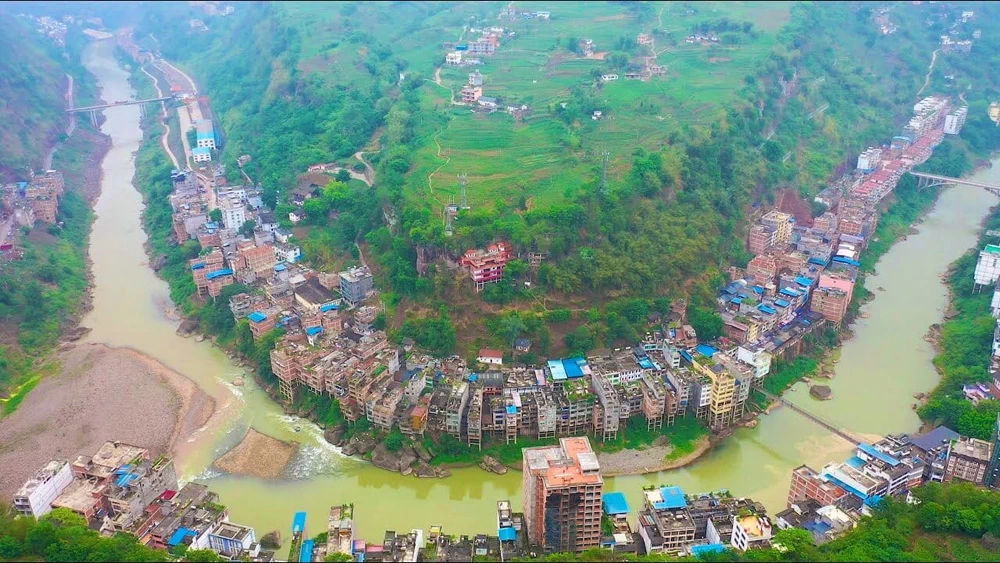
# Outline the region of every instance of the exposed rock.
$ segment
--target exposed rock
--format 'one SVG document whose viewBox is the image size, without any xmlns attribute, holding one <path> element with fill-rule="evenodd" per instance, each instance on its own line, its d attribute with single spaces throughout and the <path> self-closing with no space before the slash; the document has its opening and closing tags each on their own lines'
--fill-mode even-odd
<svg viewBox="0 0 1000 563">
<path fill-rule="evenodd" d="M 810 388 L 810 395 L 817 399 L 822 400 L 830 400 L 833 396 L 832 391 L 830 387 L 825 385 L 815 385 Z"/>
<path fill-rule="evenodd" d="M 413 471 L 413 473 L 416 477 L 423 478 L 442 478 L 450 476 L 450 473 L 447 469 L 438 467 L 432 466 L 423 461 L 419 461 Z"/>
<path fill-rule="evenodd" d="M 479 466 L 483 469 L 490 472 L 501 475 L 507 473 L 507 467 L 496 459 L 486 455 L 480 463 Z"/>
<path fill-rule="evenodd" d="M 69 332 L 65 336 L 65 340 L 72 342 L 76 341 L 82 338 L 91 332 L 92 329 L 87 327 L 78 326 Z"/>
<path fill-rule="evenodd" d="M 431 456 L 420 442 L 414 444 L 413 448 L 416 454 L 420 460 L 424 462 L 428 462 L 431 460 Z"/>
<path fill-rule="evenodd" d="M 336 445 L 341 445 L 343 441 L 343 436 L 346 431 L 346 425 L 342 424 L 325 430 L 324 435 L 325 440 L 331 444 Z"/>
<path fill-rule="evenodd" d="M 180 324 L 176 332 L 180 336 L 184 337 L 188 337 L 195 333 L 199 329 L 199 324 L 197 320 L 191 319 L 184 319 Z"/>
<path fill-rule="evenodd" d="M 358 455 L 363 456 L 373 452 L 377 445 L 374 439 L 368 433 L 362 433 L 352 437 L 350 443 L 353 447 L 354 453 L 349 455 Z"/>
<path fill-rule="evenodd" d="M 197 343 L 198 342 L 202 342 L 205 340 L 205 336 L 202 334 L 198 334 L 195 339 Z"/>
<path fill-rule="evenodd" d="M 400 458 L 388 449 L 384 444 L 381 443 L 376 446 L 372 452 L 371 461 L 376 467 L 395 472 L 400 470 Z"/>
<path fill-rule="evenodd" d="M 260 545 L 265 548 L 270 549 L 278 549 L 281 545 L 281 536 L 279 530 L 274 530 L 276 531 L 269 532 L 263 535 L 260 540 Z"/>
<path fill-rule="evenodd" d="M 242 377 L 236 377 L 232 382 L 233 385 L 239 387 L 245 385 L 244 381 Z"/>
<path fill-rule="evenodd" d="M 920 400 L 924 398 L 925 396 L 925 394 L 921 392 L 917 392 L 919 393 L 914 393 L 913 396 L 916 399 Z"/>
<path fill-rule="evenodd" d="M 152 269 L 157 272 L 161 270 L 165 266 L 167 262 L 167 257 L 165 254 L 161 254 L 153 259 L 150 264 Z"/>
<path fill-rule="evenodd" d="M 400 454 L 399 465 L 400 471 L 407 475 L 410 468 L 418 459 L 418 457 L 412 447 L 408 445 L 404 445 L 401 450 Z"/>
<path fill-rule="evenodd" d="M 954 306 L 953 304 L 950 304 L 944 316 L 944 320 L 949 320 L 957 316 L 958 316 L 959 312 Z"/>
</svg>

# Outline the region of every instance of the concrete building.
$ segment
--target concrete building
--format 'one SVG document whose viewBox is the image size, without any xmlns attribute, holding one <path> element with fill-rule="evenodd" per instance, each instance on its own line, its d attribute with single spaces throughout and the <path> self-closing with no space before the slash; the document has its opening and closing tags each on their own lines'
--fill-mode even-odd
<svg viewBox="0 0 1000 563">
<path fill-rule="evenodd" d="M 524 514 L 530 541 L 550 551 L 579 553 L 600 546 L 603 482 L 598 461 L 586 437 L 561 438 L 559 446 L 523 449 L 523 482 L 522 487 Z"/>
<path fill-rule="evenodd" d="M 960 437 L 959 439 L 952 441 L 949 447 L 946 468 L 943 481 L 948 482 L 956 480 L 961 480 L 983 485 L 986 478 L 987 470 L 990 464 L 993 446 L 990 442 L 973 438 Z"/>
<path fill-rule="evenodd" d="M 74 481 L 69 462 L 64 460 L 53 460 L 34 474 L 18 491 L 13 497 L 13 505 L 18 514 L 28 517 L 40 518 L 52 510 L 51 503 Z"/>
<path fill-rule="evenodd" d="M 211 149 L 206 147 L 196 147 L 191 149 L 192 156 L 192 160 L 196 163 L 208 162 L 212 161 Z"/>
<path fill-rule="evenodd" d="M 340 283 L 340 291 L 345 301 L 352 305 L 356 305 L 364 301 L 370 291 L 374 291 L 374 279 L 367 267 L 357 267 L 339 273 Z"/>
<path fill-rule="evenodd" d="M 255 530 L 251 527 L 224 521 L 217 524 L 208 534 L 208 548 L 222 556 L 231 560 L 238 560 L 245 554 L 249 553 L 256 541 Z"/>
<path fill-rule="evenodd" d="M 810 467 L 802 465 L 792 471 L 791 481 L 787 503 L 788 507 L 807 499 L 813 499 L 822 506 L 834 504 L 840 499 L 848 494 L 844 489 L 824 478 Z"/>
<path fill-rule="evenodd" d="M 750 230 L 748 236 L 748 248 L 751 254 L 759 255 L 774 247 L 777 243 L 777 229 L 766 225 L 754 225 Z"/>
<path fill-rule="evenodd" d="M 219 208 L 222 213 L 224 228 L 237 230 L 241 228 L 247 219 L 246 210 L 245 206 L 240 203 L 236 202 L 229 198 L 221 198 L 219 202 Z"/>
<path fill-rule="evenodd" d="M 780 246 L 789 243 L 793 222 L 793 217 L 789 214 L 774 210 L 761 217 L 760 222 L 763 225 L 774 228 L 776 232 L 776 244 Z"/>
<path fill-rule="evenodd" d="M 810 309 L 822 315 L 829 321 L 835 323 L 841 322 L 846 315 L 853 293 L 854 282 L 845 278 L 824 274 L 820 276 L 817 288 L 812 292 Z"/>
<path fill-rule="evenodd" d="M 976 285 L 991 285 L 997 282 L 1000 277 L 1000 246 L 996 245 L 987 244 L 980 253 L 974 273 L 974 281 Z"/>
<path fill-rule="evenodd" d="M 881 148 L 874 147 L 870 147 L 858 156 L 857 167 L 858 170 L 867 171 L 875 170 L 881 162 L 882 158 L 882 152 Z"/>
<path fill-rule="evenodd" d="M 643 491 L 644 508 L 639 514 L 637 520 L 638 531 L 648 553 L 661 552 L 674 555 L 683 553 L 695 540 L 697 529 L 695 523 L 687 509 L 688 505 L 685 495 L 679 487 L 672 486 L 668 487 L 651 487 Z"/>
<path fill-rule="evenodd" d="M 955 135 L 959 134 L 962 127 L 963 127 L 967 117 L 968 107 L 964 106 L 948 114 L 945 119 L 944 132 L 946 134 Z"/>
<path fill-rule="evenodd" d="M 196 147 L 198 148 L 217 149 L 217 138 L 212 120 L 202 119 L 195 123 L 196 131 Z"/>
<path fill-rule="evenodd" d="M 487 283 L 496 283 L 503 279 L 503 273 L 507 263 L 512 257 L 512 250 L 510 244 L 505 242 L 500 242 L 489 245 L 486 249 L 468 249 L 459 261 L 460 265 L 469 269 L 472 278 L 476 286 L 477 291 L 481 291 Z"/>
</svg>

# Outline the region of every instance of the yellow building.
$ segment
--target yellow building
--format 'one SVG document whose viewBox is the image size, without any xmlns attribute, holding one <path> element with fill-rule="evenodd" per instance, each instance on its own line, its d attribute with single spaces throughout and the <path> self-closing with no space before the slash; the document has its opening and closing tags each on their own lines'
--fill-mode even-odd
<svg viewBox="0 0 1000 563">
<path fill-rule="evenodd" d="M 708 417 L 709 427 L 713 430 L 722 430 L 732 425 L 735 401 L 735 380 L 730 374 L 726 367 L 716 362 L 711 358 L 701 354 L 692 354 L 692 364 L 695 370 L 707 376 L 711 381 L 710 399 Z"/>
<path fill-rule="evenodd" d="M 776 232 L 776 245 L 780 246 L 789 244 L 792 228 L 792 215 L 775 210 L 768 213 L 763 216 L 760 221 L 764 225 L 769 226 L 774 228 Z"/>
</svg>

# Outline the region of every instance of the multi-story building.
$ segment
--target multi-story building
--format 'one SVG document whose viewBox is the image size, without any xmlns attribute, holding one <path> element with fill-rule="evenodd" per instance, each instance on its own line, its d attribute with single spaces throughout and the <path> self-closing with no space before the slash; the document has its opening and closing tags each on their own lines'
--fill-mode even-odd
<svg viewBox="0 0 1000 563">
<path fill-rule="evenodd" d="M 750 230 L 748 236 L 748 247 L 750 254 L 759 255 L 776 246 L 777 242 L 777 230 L 773 227 L 766 225 L 754 225 Z"/>
<path fill-rule="evenodd" d="M 509 243 L 501 242 L 489 245 L 485 250 L 473 249 L 468 250 L 459 261 L 460 265 L 467 267 L 476 286 L 477 291 L 481 291 L 487 283 L 495 283 L 503 279 L 503 273 L 507 263 L 513 255 Z"/>
<path fill-rule="evenodd" d="M 822 274 L 819 280 L 818 287 L 812 291 L 810 308 L 821 315 L 829 321 L 835 323 L 840 323 L 845 317 L 852 298 L 854 282 L 846 278 Z"/>
<path fill-rule="evenodd" d="M 794 219 L 790 214 L 784 213 L 776 210 L 772 210 L 759 219 L 761 224 L 772 228 L 776 231 L 775 239 L 775 244 L 779 246 L 789 244 L 791 232 Z"/>
<path fill-rule="evenodd" d="M 201 119 L 195 123 L 196 131 L 196 147 L 200 148 L 217 149 L 216 142 L 216 136 L 214 127 L 212 121 L 207 119 Z"/>
<path fill-rule="evenodd" d="M 30 477 L 13 497 L 13 505 L 18 514 L 28 517 L 40 518 L 51 511 L 51 503 L 74 481 L 69 462 L 65 460 L 53 460 Z"/>
<path fill-rule="evenodd" d="M 209 295 L 209 283 L 208 274 L 214 272 L 219 271 L 224 269 L 224 260 L 222 252 L 217 249 L 213 249 L 209 252 L 196 258 L 189 260 L 189 264 L 191 269 L 195 285 L 199 296 L 205 297 Z"/>
<path fill-rule="evenodd" d="M 997 282 L 1000 277 L 1000 246 L 996 245 L 987 244 L 980 253 L 974 273 L 974 280 L 976 285 L 991 285 Z"/>
<path fill-rule="evenodd" d="M 242 556 L 250 552 L 256 541 L 255 530 L 251 527 L 224 521 L 219 523 L 207 534 L 208 548 L 222 556 L 231 560 L 240 560 Z"/>
<path fill-rule="evenodd" d="M 751 277 L 758 284 L 762 284 L 772 283 L 778 271 L 778 266 L 776 261 L 772 256 L 764 255 L 758 255 L 749 262 L 746 269 L 746 274 Z"/>
<path fill-rule="evenodd" d="M 354 554 L 355 526 L 353 516 L 354 504 L 344 504 L 331 507 L 328 520 L 326 552 L 328 556 L 335 553 L 350 555 Z"/>
<path fill-rule="evenodd" d="M 686 497 L 678 486 L 646 488 L 643 492 L 643 509 L 639 514 L 637 520 L 638 532 L 644 543 L 647 553 L 661 552 L 674 555 L 680 554 L 695 542 L 697 527 L 689 512 Z"/>
<path fill-rule="evenodd" d="M 949 447 L 946 468 L 943 481 L 948 482 L 956 480 L 961 480 L 983 485 L 986 478 L 988 468 L 990 464 L 993 445 L 990 442 L 974 438 L 960 437 L 959 439 L 952 441 Z"/>
<path fill-rule="evenodd" d="M 127 463 L 123 463 L 112 475 L 104 490 L 107 509 L 101 528 L 104 533 L 126 532 L 144 513 L 146 507 L 167 490 L 174 491 L 178 489 L 177 477 L 172 461 L 164 456 L 149 460 L 147 451 L 143 456 L 139 456 Z"/>
<path fill-rule="evenodd" d="M 802 465 L 793 470 L 787 503 L 790 508 L 794 503 L 809 499 L 815 500 L 822 506 L 834 504 L 849 493 L 836 484 L 831 482 L 806 465 Z"/>
<path fill-rule="evenodd" d="M 222 213 L 222 220 L 225 228 L 237 230 L 241 228 L 247 219 L 246 208 L 242 203 L 233 199 L 234 198 L 220 198 L 219 203 L 219 208 Z"/>
<path fill-rule="evenodd" d="M 857 170 L 868 171 L 874 170 L 881 163 L 882 157 L 882 149 L 877 147 L 869 147 L 858 156 L 857 165 Z"/>
<path fill-rule="evenodd" d="M 944 132 L 945 134 L 958 135 L 967 118 L 968 109 L 966 105 L 948 114 L 945 119 Z"/>
<path fill-rule="evenodd" d="M 523 480 L 522 487 L 524 515 L 530 541 L 550 551 L 579 553 L 600 546 L 602 506 L 603 480 L 597 458 L 586 437 L 561 438 L 559 446 L 523 449 Z"/>
<path fill-rule="evenodd" d="M 237 268 L 244 283 L 252 283 L 259 279 L 268 279 L 274 274 L 274 268 L 277 264 L 277 259 L 274 247 L 270 245 L 256 246 L 250 243 L 245 246 L 238 249 Z"/>
<path fill-rule="evenodd" d="M 340 283 L 340 290 L 344 300 L 353 305 L 363 302 L 369 292 L 374 291 L 374 279 L 367 267 L 357 267 L 339 273 Z"/>
</svg>

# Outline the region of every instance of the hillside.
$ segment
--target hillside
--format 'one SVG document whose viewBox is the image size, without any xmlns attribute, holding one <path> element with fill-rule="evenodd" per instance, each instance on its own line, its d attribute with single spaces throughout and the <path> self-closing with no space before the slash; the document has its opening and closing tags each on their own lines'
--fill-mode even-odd
<svg viewBox="0 0 1000 563">
<path fill-rule="evenodd" d="M 0 11 L 0 92 L 4 93 L 0 101 L 0 159 L 0 179 L 10 181 L 21 176 L 28 169 L 41 167 L 43 157 L 65 128 L 68 120 L 62 110 L 65 106 L 64 98 L 67 82 L 60 53 L 49 40 L 28 27 L 27 20 Z"/>
<path fill-rule="evenodd" d="M 192 32 L 187 23 L 197 9 L 169 5 L 150 10 L 139 30 L 149 46 L 194 71 L 228 135 L 223 160 L 232 165 L 240 154 L 253 155 L 251 174 L 278 203 L 279 217 L 292 208 L 282 203 L 308 165 L 329 161 L 360 168 L 353 155 L 361 150 L 377 171 L 374 191 L 358 188 L 311 202 L 302 242 L 306 254 L 317 267 L 336 268 L 358 258 L 358 248 L 368 253 L 392 308 L 419 317 L 449 304 L 463 352 L 500 337 L 489 330 L 490 313 L 535 317 L 537 312 L 566 309 L 571 317 L 544 329 L 558 348 L 567 332 L 580 332 L 565 348 L 578 351 L 629 339 L 641 328 L 639 313 L 622 322 L 596 303 L 642 297 L 647 311 L 654 307 L 652 297 L 688 298 L 696 310 L 707 310 L 723 271 L 746 260 L 742 239 L 746 216 L 771 203 L 784 188 L 809 196 L 869 144 L 886 139 L 898 128 L 920 91 L 948 16 L 958 5 L 896 4 L 888 16 L 899 31 L 882 35 L 869 5 L 857 3 L 586 3 L 570 7 L 554 2 L 516 2 L 514 11 L 550 12 L 550 18 L 498 18 L 504 3 L 351 3 L 334 10 L 295 2 L 242 6 L 230 17 L 205 19 L 210 31 Z M 545 256 L 538 270 L 517 267 L 510 280 L 479 295 L 447 264 L 464 250 L 496 240 L 511 240 L 517 253 L 537 252 Z M 501 97 L 503 106 L 529 106 L 526 115 L 486 114 L 452 103 L 473 68 L 444 65 L 448 50 L 478 37 L 470 28 L 505 27 L 497 53 L 482 57 L 483 95 Z M 988 102 L 994 78 L 951 55 L 942 55 L 925 91 L 956 92 L 939 77 L 939 68 L 956 68 L 973 109 Z M 998 54 L 991 5 L 976 5 L 985 33 L 976 50 L 989 58 Z M 445 205 L 460 202 L 459 174 L 467 175 L 467 209 L 459 210 L 446 234 Z M 661 67 L 664 75 L 625 81 L 624 75 Z M 390 325 L 401 326 L 405 316 L 390 310 Z M 593 54 L 581 46 L 592 39 Z"/>
</svg>

